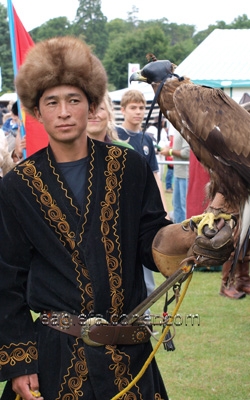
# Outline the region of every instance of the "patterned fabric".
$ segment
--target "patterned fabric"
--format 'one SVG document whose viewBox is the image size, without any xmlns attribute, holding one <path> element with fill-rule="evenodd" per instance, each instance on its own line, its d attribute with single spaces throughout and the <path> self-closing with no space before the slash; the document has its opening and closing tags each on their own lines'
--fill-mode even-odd
<svg viewBox="0 0 250 400">
<path fill-rule="evenodd" d="M 89 140 L 89 156 L 84 198 L 82 204 L 78 203 L 62 174 L 49 147 L 42 150 L 22 162 L 6 175 L 0 182 L 0 252 L 1 256 L 0 269 L 1 274 L 0 291 L 0 380 L 4 381 L 23 374 L 39 373 L 40 391 L 46 400 L 65 399 L 77 400 L 81 399 L 96 400 L 110 399 L 122 390 L 139 372 L 152 350 L 151 343 L 129 346 L 109 346 L 91 347 L 84 344 L 83 340 L 43 325 L 38 318 L 34 324 L 30 311 L 57 310 L 79 315 L 99 314 L 109 321 L 114 316 L 128 313 L 147 296 L 143 277 L 142 264 L 156 271 L 151 252 L 151 242 L 159 229 L 169 223 L 166 219 L 154 177 L 145 160 L 134 151 L 126 148 Z M 139 382 L 122 398 L 137 399 L 168 399 L 167 395 L 155 361 L 153 361 Z M 1 399 L 15 399 L 9 382 Z"/>
</svg>

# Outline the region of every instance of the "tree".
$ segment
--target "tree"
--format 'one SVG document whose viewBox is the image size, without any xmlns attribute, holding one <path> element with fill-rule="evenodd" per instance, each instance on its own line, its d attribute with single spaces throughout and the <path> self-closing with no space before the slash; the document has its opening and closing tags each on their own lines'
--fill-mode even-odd
<svg viewBox="0 0 250 400">
<path fill-rule="evenodd" d="M 228 26 L 230 26 L 234 29 L 250 29 L 250 21 L 245 13 L 241 16 L 237 16 L 239 17 L 235 18 L 231 25 Z"/>
<path fill-rule="evenodd" d="M 106 50 L 108 45 L 108 35 L 106 27 L 107 23 L 107 17 L 104 16 L 101 10 L 101 0 L 79 0 L 79 5 L 74 23 L 74 31 L 73 31 L 76 36 L 84 36 L 85 40 L 92 48 L 94 52 L 98 58 L 103 59 Z"/>
<path fill-rule="evenodd" d="M 174 46 L 170 46 L 168 55 L 168 59 L 172 62 L 178 66 L 195 48 L 196 47 L 192 39 L 188 39 L 177 43 Z"/>
<path fill-rule="evenodd" d="M 2 71 L 2 92 L 14 92 L 14 76 L 12 60 L 10 41 L 9 27 L 7 19 L 7 9 L 0 2 L 0 38 L 1 36 L 0 45 L 0 64 Z"/>
<path fill-rule="evenodd" d="M 116 18 L 118 19 L 111 20 L 111 21 L 107 23 L 107 29 L 109 42 L 110 42 L 118 37 L 118 36 L 125 35 L 130 32 L 132 31 L 130 30 L 135 28 L 134 27 L 130 22 L 128 23 L 127 21 L 120 19 Z"/>
<path fill-rule="evenodd" d="M 62 36 L 71 35 L 73 29 L 69 21 L 66 17 L 59 17 L 57 18 L 51 19 L 45 23 L 29 32 L 34 42 L 38 42 L 43 40 L 57 36 Z"/>
<path fill-rule="evenodd" d="M 103 63 L 108 73 L 109 82 L 114 85 L 116 89 L 120 89 L 126 87 L 128 82 L 128 63 L 139 63 L 143 66 L 146 62 L 146 54 L 151 52 L 155 54 L 157 58 L 167 58 L 169 42 L 162 31 L 159 27 L 150 27 L 146 28 L 136 28 L 128 33 L 118 36 L 114 39 L 111 42 L 103 60 Z"/>
</svg>

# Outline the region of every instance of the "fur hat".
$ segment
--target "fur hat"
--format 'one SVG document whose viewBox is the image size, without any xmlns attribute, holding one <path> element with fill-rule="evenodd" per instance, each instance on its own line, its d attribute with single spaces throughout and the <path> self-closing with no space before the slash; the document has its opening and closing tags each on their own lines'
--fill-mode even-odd
<svg viewBox="0 0 250 400">
<path fill-rule="evenodd" d="M 106 71 L 98 58 L 92 54 L 88 45 L 81 40 L 70 36 L 49 39 L 38 43 L 33 47 L 29 51 L 24 62 L 21 66 L 15 80 L 16 90 L 22 104 L 29 114 L 34 115 L 34 107 L 38 105 L 39 100 L 43 93 L 46 89 L 61 85 L 68 85 L 75 86 L 82 89 L 87 96 L 89 101 L 97 105 L 101 102 L 106 90 L 107 80 Z"/>
</svg>

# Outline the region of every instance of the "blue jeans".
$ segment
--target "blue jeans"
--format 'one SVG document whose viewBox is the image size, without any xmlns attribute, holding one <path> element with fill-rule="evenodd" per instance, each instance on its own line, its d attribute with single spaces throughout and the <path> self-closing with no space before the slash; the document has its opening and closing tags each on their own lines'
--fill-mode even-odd
<svg viewBox="0 0 250 400">
<path fill-rule="evenodd" d="M 180 178 L 174 177 L 174 181 L 173 200 L 173 214 L 174 222 L 177 223 L 181 222 L 186 219 L 186 197 L 187 193 L 188 179 L 184 178 Z"/>
<path fill-rule="evenodd" d="M 173 168 L 170 168 L 168 167 L 166 175 L 165 184 L 166 182 L 166 189 L 172 189 L 173 173 Z"/>
</svg>

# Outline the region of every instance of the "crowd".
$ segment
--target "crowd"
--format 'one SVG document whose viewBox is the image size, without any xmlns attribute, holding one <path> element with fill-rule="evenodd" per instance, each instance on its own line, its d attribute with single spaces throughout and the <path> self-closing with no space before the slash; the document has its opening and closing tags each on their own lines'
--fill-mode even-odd
<svg viewBox="0 0 250 400">
<path fill-rule="evenodd" d="M 23 156 L 23 151 L 26 146 L 26 142 L 25 137 L 21 139 L 20 128 L 20 122 L 18 114 L 18 107 L 17 102 L 10 102 L 7 107 L 2 109 L 2 118 L 0 128 L 0 175 L 2 176 L 6 174 L 14 165 L 22 160 Z"/>
</svg>

